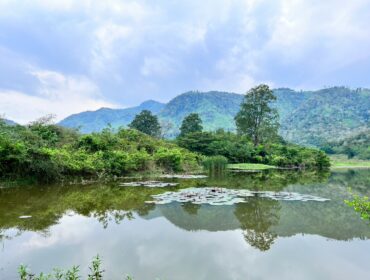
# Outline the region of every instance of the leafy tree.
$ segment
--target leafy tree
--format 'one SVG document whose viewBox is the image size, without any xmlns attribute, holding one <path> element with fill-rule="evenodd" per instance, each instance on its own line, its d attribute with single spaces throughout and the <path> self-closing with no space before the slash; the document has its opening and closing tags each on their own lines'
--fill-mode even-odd
<svg viewBox="0 0 370 280">
<path fill-rule="evenodd" d="M 184 136 L 190 133 L 198 132 L 202 132 L 203 128 L 202 125 L 202 121 L 200 117 L 197 113 L 192 113 L 187 116 L 184 119 L 180 128 L 180 136 Z"/>
<path fill-rule="evenodd" d="M 136 115 L 134 119 L 129 125 L 129 127 L 137 130 L 154 137 L 160 137 L 161 131 L 161 129 L 157 116 L 153 115 L 149 110 L 143 110 L 140 114 Z"/>
<path fill-rule="evenodd" d="M 271 103 L 276 100 L 272 90 L 266 85 L 262 84 L 250 90 L 246 95 L 239 111 L 235 118 L 238 133 L 249 136 L 253 142 L 255 146 L 277 136 L 278 129 L 279 125 L 278 121 L 279 117 L 277 110 L 271 107 Z"/>
</svg>

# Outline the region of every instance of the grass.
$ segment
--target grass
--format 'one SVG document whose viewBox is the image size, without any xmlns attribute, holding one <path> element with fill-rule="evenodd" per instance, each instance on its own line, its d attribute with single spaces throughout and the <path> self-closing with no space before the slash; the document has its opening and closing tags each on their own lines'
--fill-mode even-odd
<svg viewBox="0 0 370 280">
<path fill-rule="evenodd" d="M 240 163 L 236 164 L 230 164 L 228 165 L 228 169 L 245 170 L 261 170 L 274 169 L 278 167 L 274 166 L 262 164 L 248 163 L 247 163 Z"/>
<path fill-rule="evenodd" d="M 362 160 L 354 158 L 350 159 L 346 158 L 348 157 L 344 155 L 332 155 L 334 156 L 330 156 L 331 166 L 331 168 L 370 168 L 370 161 L 366 160 Z"/>
</svg>

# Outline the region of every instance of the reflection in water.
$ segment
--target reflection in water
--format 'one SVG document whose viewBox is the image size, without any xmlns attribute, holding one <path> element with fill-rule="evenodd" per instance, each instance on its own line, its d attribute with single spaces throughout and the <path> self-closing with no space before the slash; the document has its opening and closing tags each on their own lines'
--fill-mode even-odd
<svg viewBox="0 0 370 280">
<path fill-rule="evenodd" d="M 277 248 L 279 237 L 289 237 L 305 235 L 319 236 L 333 240 L 370 239 L 370 227 L 342 202 L 348 197 L 347 188 L 351 187 L 353 191 L 362 195 L 370 195 L 370 171 L 365 170 L 357 171 L 341 171 L 330 174 L 270 171 L 250 174 L 227 174 L 222 176 L 192 180 L 170 179 L 160 179 L 180 184 L 177 186 L 165 188 L 123 187 L 116 183 L 102 185 L 80 186 L 41 186 L 0 189 L 0 242 L 4 243 L 0 255 L 6 259 L 18 248 L 32 248 L 26 253 L 32 256 L 42 253 L 29 244 L 43 244 L 46 239 L 63 248 L 67 245 L 58 239 L 66 235 L 68 241 L 76 239 L 73 250 L 81 259 L 84 246 L 94 246 L 94 241 L 103 238 L 108 244 L 111 238 L 116 240 L 112 248 L 118 252 L 125 251 L 129 244 L 136 244 L 131 251 L 133 259 L 143 253 L 146 260 L 152 251 L 167 252 L 165 248 L 175 246 L 167 239 L 172 232 L 175 241 L 188 239 L 187 247 L 191 247 L 191 238 L 199 233 L 206 238 L 196 245 L 201 247 L 218 234 L 223 234 L 226 249 L 234 244 L 236 235 L 253 247 L 264 254 L 272 254 Z M 331 200 L 324 203 L 317 202 L 281 201 L 249 197 L 246 203 L 217 206 L 186 203 L 174 203 L 159 205 L 145 203 L 151 196 L 168 191 L 177 191 L 191 187 L 216 187 L 265 191 L 280 191 L 295 192 L 328 198 Z M 205 254 L 201 248 L 192 248 L 189 254 Z M 24 259 L 21 255 L 10 264 L 17 266 Z M 89 260 L 93 254 L 99 253 L 102 248 L 94 247 L 95 252 L 85 257 Z M 213 247 L 207 248 L 207 254 L 216 254 Z M 91 228 L 95 234 L 93 238 L 86 238 Z M 84 228 L 79 227 L 81 217 L 85 217 Z M 55 234 L 55 228 L 62 227 L 62 233 Z M 173 253 L 167 253 L 166 260 L 174 258 Z M 142 253 L 144 242 L 150 248 Z M 154 231 L 161 240 L 153 239 Z M 46 249 L 42 258 L 50 256 Z M 25 215 L 33 218 L 27 219 L 18 218 Z M 121 233 L 124 226 L 128 236 Z M 184 253 L 184 258 L 192 258 Z M 152 260 L 159 259 L 153 255 Z"/>
<path fill-rule="evenodd" d="M 198 211 L 201 207 L 201 205 L 197 204 L 189 203 L 191 202 L 187 202 L 182 204 L 182 207 L 188 214 L 193 215 L 197 215 Z"/>
<path fill-rule="evenodd" d="M 302 232 L 326 234 L 319 229 L 325 227 L 325 221 L 336 231 L 328 233 L 331 238 L 335 238 L 335 232 L 350 233 L 354 237 L 367 238 L 368 234 L 360 234 L 353 223 L 358 224 L 362 229 L 362 221 L 354 218 L 353 214 L 342 202 L 347 196 L 347 188 L 349 187 L 363 195 L 369 194 L 370 178 L 370 170 L 334 172 L 328 179 L 327 174 L 291 172 L 262 172 L 250 174 L 230 174 L 214 178 L 191 180 L 172 179 L 170 183 L 174 181 L 180 183 L 178 187 L 162 188 L 128 187 L 121 187 L 117 184 L 103 185 L 61 187 L 57 186 L 27 187 L 0 189 L 0 232 L 3 240 L 4 231 L 8 229 L 27 230 L 46 233 L 49 227 L 58 223 L 61 217 L 70 211 L 85 216 L 95 218 L 106 228 L 113 222 L 118 224 L 125 219 L 132 220 L 135 213 L 141 217 L 160 216 L 169 216 L 169 220 L 181 227 L 181 219 L 177 221 L 176 216 L 183 216 L 184 211 L 192 217 L 200 227 L 195 229 L 201 229 L 202 220 L 207 220 L 208 224 L 213 223 L 212 228 L 229 223 L 229 229 L 235 229 L 235 225 L 244 230 L 250 232 L 249 236 L 255 235 L 256 240 L 263 233 L 267 233 L 272 226 L 275 232 L 265 235 L 275 237 L 277 232 L 281 235 L 289 235 L 292 231 L 285 226 L 285 230 L 281 228 L 281 223 L 289 224 L 307 221 Z M 283 203 L 267 199 L 249 198 L 247 203 L 238 204 L 234 207 L 227 207 L 217 206 L 210 208 L 185 202 L 181 208 L 165 207 L 145 203 L 153 195 L 193 187 L 209 187 L 214 186 L 235 189 L 247 189 L 265 191 L 282 191 L 297 192 L 331 198 L 329 203 Z M 33 216 L 29 219 L 19 219 L 25 215 Z M 227 217 L 223 223 L 218 222 L 222 217 Z M 284 218 L 279 222 L 280 211 Z M 345 223 L 346 219 L 350 220 L 352 224 Z M 187 221 L 186 229 L 192 222 Z M 340 218 L 340 223 L 332 223 Z M 232 215 L 227 212 L 234 211 Z M 345 239 L 349 237 L 338 238 Z"/>
<path fill-rule="evenodd" d="M 279 201 L 271 200 L 249 199 L 247 203 L 239 204 L 237 205 L 234 213 L 237 219 L 239 220 L 241 229 L 243 230 L 243 234 L 245 239 L 250 245 L 263 251 L 269 250 L 274 241 L 277 236 L 277 234 L 270 231 L 270 227 L 273 225 L 277 225 L 279 221 L 279 213 L 281 206 Z"/>
</svg>

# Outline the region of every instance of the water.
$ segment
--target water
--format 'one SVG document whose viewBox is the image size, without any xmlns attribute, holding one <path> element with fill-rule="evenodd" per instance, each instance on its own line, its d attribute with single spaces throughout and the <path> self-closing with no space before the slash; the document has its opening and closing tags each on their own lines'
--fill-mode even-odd
<svg viewBox="0 0 370 280">
<path fill-rule="evenodd" d="M 347 187 L 362 195 L 370 195 L 370 170 L 344 171 L 327 174 L 288 172 L 275 172 L 227 174 L 219 177 L 194 179 L 160 178 L 155 180 L 180 184 L 176 186 L 158 188 L 138 186 L 134 187 L 120 186 L 124 181 L 104 185 L 15 187 L 0 189 L 0 279 L 17 279 L 17 268 L 20 263 L 28 264 L 33 272 L 49 272 L 53 267 L 68 268 L 75 264 L 81 265 L 82 272 L 86 274 L 89 261 L 98 253 L 102 256 L 106 279 L 123 279 L 124 275 L 130 274 L 138 280 L 163 279 L 359 279 L 368 279 L 370 272 L 370 225 L 342 201 L 348 197 Z M 160 205 L 144 202 L 152 199 L 152 195 L 194 187 L 220 187 L 232 190 L 291 192 L 331 199 L 327 201 L 274 200 L 263 197 L 247 197 L 245 202 L 228 205 L 215 205 L 172 202 Z"/>
</svg>

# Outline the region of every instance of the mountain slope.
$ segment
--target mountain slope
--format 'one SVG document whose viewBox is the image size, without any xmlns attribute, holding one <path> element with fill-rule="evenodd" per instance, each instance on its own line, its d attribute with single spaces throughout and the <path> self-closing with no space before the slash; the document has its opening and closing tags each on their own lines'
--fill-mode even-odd
<svg viewBox="0 0 370 280">
<path fill-rule="evenodd" d="M 366 159 L 366 160 L 370 159 L 370 129 L 362 131 L 357 134 L 336 142 L 328 143 L 325 147 L 327 152 L 329 153 L 346 154 L 350 157 L 358 156 L 361 159 Z"/>
<path fill-rule="evenodd" d="M 136 107 L 129 108 L 123 109 L 118 109 L 102 108 L 96 111 L 88 111 L 72 115 L 59 122 L 59 125 L 67 127 L 76 128 L 80 128 L 81 133 L 87 133 L 100 131 L 105 128 L 109 123 L 113 128 L 117 128 L 121 126 L 126 126 L 132 121 L 136 114 L 140 113 L 143 110 L 149 110 L 154 114 L 158 114 L 163 108 L 165 104 L 156 101 L 150 100 L 143 103 Z"/>
<path fill-rule="evenodd" d="M 299 144 L 320 146 L 323 142 L 343 139 L 369 126 L 370 116 L 370 90 L 366 89 L 361 89 L 353 90 L 343 87 L 334 87 L 310 93 L 309 98 L 298 107 L 282 122 L 281 133 L 286 140 Z"/>
<path fill-rule="evenodd" d="M 215 130 L 219 128 L 223 128 L 227 130 L 235 130 L 234 117 L 238 111 L 243 98 L 243 96 L 239 94 L 213 91 L 209 92 L 196 92 L 192 91 L 180 95 L 171 100 L 159 114 L 159 119 L 172 123 L 173 125 L 172 133 L 177 133 L 179 127 L 183 119 L 190 113 L 198 113 L 203 121 L 203 126 L 205 130 Z"/>
</svg>

